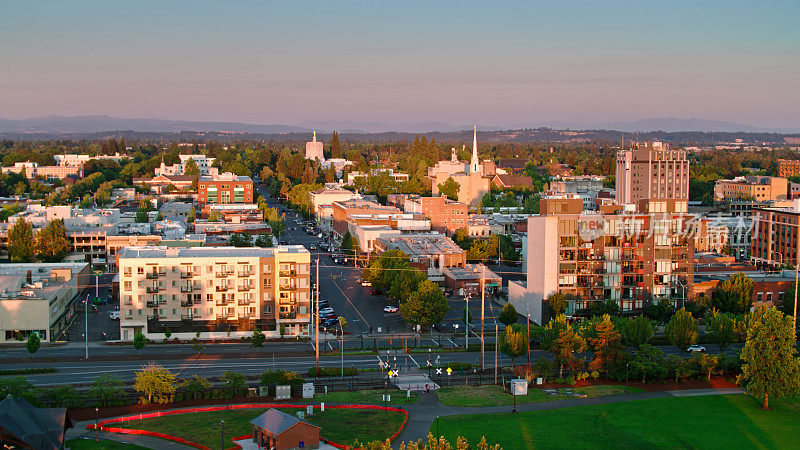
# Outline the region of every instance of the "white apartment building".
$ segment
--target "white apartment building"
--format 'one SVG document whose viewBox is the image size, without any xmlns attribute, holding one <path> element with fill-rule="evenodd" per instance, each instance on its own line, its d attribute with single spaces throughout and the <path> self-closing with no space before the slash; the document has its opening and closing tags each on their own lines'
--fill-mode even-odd
<svg viewBox="0 0 800 450">
<path fill-rule="evenodd" d="M 198 330 L 203 338 L 241 337 L 250 335 L 255 327 L 270 337 L 278 337 L 282 324 L 287 336 L 308 336 L 311 318 L 310 279 L 310 254 L 302 245 L 284 245 L 273 248 L 196 247 L 192 248 L 143 247 L 127 247 L 121 250 L 118 257 L 120 281 L 120 334 L 123 341 L 132 340 L 137 330 L 151 338 L 164 337 L 163 333 L 168 327 L 175 337 L 191 339 Z"/>
<path fill-rule="evenodd" d="M 216 158 L 198 154 L 183 155 L 178 155 L 180 159 L 180 163 L 174 164 L 166 167 L 162 160 L 161 166 L 155 169 L 155 176 L 162 175 L 184 175 L 185 166 L 191 158 L 198 167 L 200 175 L 205 175 L 214 176 L 219 175 L 218 168 L 212 166 Z"/>
</svg>

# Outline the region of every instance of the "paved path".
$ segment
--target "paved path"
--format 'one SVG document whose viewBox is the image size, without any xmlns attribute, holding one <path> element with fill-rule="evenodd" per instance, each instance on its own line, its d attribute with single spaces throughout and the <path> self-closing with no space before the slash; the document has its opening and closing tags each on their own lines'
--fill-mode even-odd
<svg viewBox="0 0 800 450">
<path fill-rule="evenodd" d="M 420 401 L 403 407 L 408 411 L 409 419 L 406 427 L 395 442 L 407 442 L 425 439 L 435 419 L 440 416 L 510 413 L 514 406 L 510 405 L 489 407 L 454 407 L 441 404 L 436 393 L 432 392 L 428 394 L 420 394 Z M 592 405 L 606 404 L 637 400 L 673 397 L 709 395 L 742 394 L 742 389 L 736 388 L 732 389 L 705 389 L 646 392 L 604 396 L 589 398 L 579 398 L 555 401 L 520 404 L 516 406 L 517 412 L 547 410 Z"/>
</svg>

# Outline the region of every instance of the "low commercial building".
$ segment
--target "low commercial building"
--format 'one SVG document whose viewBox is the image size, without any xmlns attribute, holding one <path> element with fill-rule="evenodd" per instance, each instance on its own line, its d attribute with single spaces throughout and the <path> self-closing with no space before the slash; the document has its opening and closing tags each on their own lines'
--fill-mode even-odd
<svg viewBox="0 0 800 450">
<path fill-rule="evenodd" d="M 64 179 L 68 177 L 78 179 L 83 178 L 83 166 L 41 166 L 37 163 L 28 161 L 26 162 L 17 162 L 11 167 L 1 167 L 2 173 L 12 173 L 25 174 L 26 178 L 31 179 L 38 177 L 44 178 L 49 180 Z"/>
<path fill-rule="evenodd" d="M 216 221 L 228 223 L 260 223 L 264 221 L 263 213 L 258 209 L 258 205 L 253 203 L 218 204 L 208 203 L 201 209 L 201 217 L 208 219 L 216 215 Z"/>
<path fill-rule="evenodd" d="M 375 242 L 375 249 L 379 252 L 390 250 L 399 250 L 409 256 L 411 264 L 425 272 L 429 280 L 439 283 L 445 283 L 443 269 L 449 267 L 464 267 L 466 263 L 466 252 L 448 237 L 432 231 L 432 233 L 406 234 L 384 238 L 378 238 Z"/>
<path fill-rule="evenodd" d="M 359 179 L 367 178 L 369 176 L 375 176 L 381 174 L 386 174 L 391 179 L 396 182 L 404 182 L 409 180 L 409 174 L 394 171 L 393 169 L 381 168 L 371 169 L 369 174 L 363 173 L 358 171 L 350 172 L 347 175 L 346 181 L 348 185 L 352 185 Z"/>
<path fill-rule="evenodd" d="M 336 201 L 332 203 L 332 236 L 334 240 L 340 240 L 344 234 L 348 229 L 348 217 L 356 215 L 366 216 L 373 215 L 381 215 L 402 214 L 402 211 L 396 208 L 381 205 L 375 202 L 358 199 L 351 199 L 344 201 Z"/>
<path fill-rule="evenodd" d="M 90 283 L 91 269 L 88 263 L 14 263 L 12 264 L 0 264 L 0 342 L 10 342 L 27 339 L 31 333 L 36 333 L 42 341 L 54 341 L 65 331 L 70 320 L 83 303 L 76 301 L 76 296 Z"/>
<path fill-rule="evenodd" d="M 214 176 L 218 175 L 218 168 L 212 166 L 216 158 L 207 156 L 200 154 L 183 154 L 179 155 L 180 162 L 169 166 L 165 166 L 162 156 L 161 166 L 155 169 L 155 176 L 162 175 L 170 176 L 177 175 L 184 175 L 186 165 L 189 160 L 193 160 L 198 169 L 199 175 L 203 175 Z"/>
<path fill-rule="evenodd" d="M 310 320 L 310 253 L 301 245 L 285 245 L 272 248 L 195 247 L 191 248 L 157 247 L 125 247 L 118 255 L 120 282 L 121 340 L 131 341 L 137 331 L 151 338 L 163 337 L 164 330 L 170 329 L 173 336 L 190 339 L 199 331 L 202 337 L 241 337 L 250 335 L 255 327 L 271 337 L 279 337 L 282 329 L 288 336 L 308 336 Z"/>
<path fill-rule="evenodd" d="M 714 201 L 721 201 L 727 199 L 749 199 L 757 201 L 770 201 L 783 199 L 787 199 L 789 193 L 788 188 L 788 179 L 778 177 L 756 176 L 745 176 L 729 180 L 720 180 L 716 182 L 714 190 Z"/>
<path fill-rule="evenodd" d="M 165 175 L 161 174 L 150 178 L 133 178 L 133 184 L 147 187 L 151 191 L 158 194 L 165 193 L 172 189 L 179 191 L 187 191 L 191 189 L 191 186 L 195 177 L 187 175 Z"/>
<path fill-rule="evenodd" d="M 482 264 L 468 264 L 464 267 L 447 267 L 442 270 L 444 277 L 444 286 L 458 296 L 477 298 L 481 297 L 480 286 L 483 278 L 483 285 L 487 290 L 491 289 L 495 290 L 501 286 L 502 282 L 501 277 L 486 267 Z"/>
<path fill-rule="evenodd" d="M 528 176 L 509 174 L 498 174 L 493 177 L 490 183 L 500 189 L 506 189 L 510 188 L 519 189 L 531 189 L 533 186 L 532 178 Z"/>
</svg>

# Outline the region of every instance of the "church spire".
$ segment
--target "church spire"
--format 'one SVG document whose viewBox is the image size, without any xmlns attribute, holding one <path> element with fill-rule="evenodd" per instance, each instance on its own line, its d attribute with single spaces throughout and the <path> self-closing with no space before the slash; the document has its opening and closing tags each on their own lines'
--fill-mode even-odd
<svg viewBox="0 0 800 450">
<path fill-rule="evenodd" d="M 479 172 L 479 163 L 477 149 L 477 125 L 474 126 L 473 145 L 473 149 L 471 162 L 470 167 L 471 165 L 471 172 Z"/>
</svg>

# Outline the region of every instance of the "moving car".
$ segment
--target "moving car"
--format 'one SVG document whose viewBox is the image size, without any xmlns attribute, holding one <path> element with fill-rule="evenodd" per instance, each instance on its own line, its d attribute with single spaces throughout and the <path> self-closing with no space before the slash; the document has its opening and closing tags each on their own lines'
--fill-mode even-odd
<svg viewBox="0 0 800 450">
<path fill-rule="evenodd" d="M 398 308 L 394 306 L 388 305 L 384 307 L 383 310 L 386 313 L 393 313 L 398 312 Z"/>
<path fill-rule="evenodd" d="M 692 345 L 686 350 L 689 352 L 706 352 L 706 348 L 704 346 L 700 345 Z"/>
<path fill-rule="evenodd" d="M 116 311 L 110 311 L 109 314 L 109 318 L 112 320 L 120 320 L 120 311 L 118 310 L 114 310 Z"/>
</svg>

